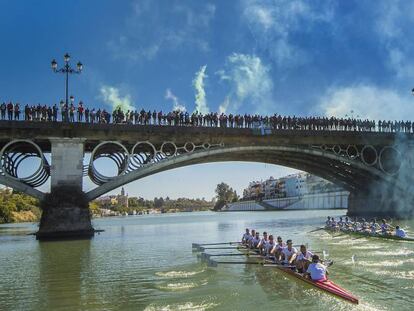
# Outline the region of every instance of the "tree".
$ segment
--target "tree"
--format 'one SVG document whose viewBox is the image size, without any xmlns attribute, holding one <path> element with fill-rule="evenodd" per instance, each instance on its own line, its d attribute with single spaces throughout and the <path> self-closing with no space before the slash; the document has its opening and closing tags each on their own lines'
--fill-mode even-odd
<svg viewBox="0 0 414 311">
<path fill-rule="evenodd" d="M 214 207 L 214 210 L 219 210 L 223 207 L 228 203 L 237 201 L 238 197 L 236 191 L 232 189 L 229 185 L 223 182 L 219 184 L 218 184 L 215 190 L 217 200 Z"/>
</svg>

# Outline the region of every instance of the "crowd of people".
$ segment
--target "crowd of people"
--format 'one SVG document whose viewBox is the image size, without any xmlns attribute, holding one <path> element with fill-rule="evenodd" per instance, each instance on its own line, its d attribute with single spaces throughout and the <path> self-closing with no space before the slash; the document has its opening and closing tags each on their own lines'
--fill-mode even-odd
<svg viewBox="0 0 414 311">
<path fill-rule="evenodd" d="M 73 103 L 66 105 L 63 101 L 58 105 L 49 106 L 39 104 L 22 106 L 18 103 L 4 102 L 0 105 L 0 114 L 1 120 L 16 120 L 35 121 L 99 123 L 125 124 L 171 126 L 188 126 L 234 128 L 256 128 L 280 130 L 321 130 L 395 132 L 401 132 L 414 133 L 414 122 L 408 121 L 393 121 L 381 120 L 377 121 L 365 119 L 326 117 L 308 117 L 286 116 L 275 114 L 268 116 L 264 116 L 256 114 L 229 114 L 213 112 L 203 114 L 196 111 L 192 113 L 185 111 L 173 111 L 165 112 L 161 111 L 131 110 L 124 111 L 119 107 L 110 112 L 105 109 L 88 108 L 80 101 L 77 106 Z"/>
</svg>

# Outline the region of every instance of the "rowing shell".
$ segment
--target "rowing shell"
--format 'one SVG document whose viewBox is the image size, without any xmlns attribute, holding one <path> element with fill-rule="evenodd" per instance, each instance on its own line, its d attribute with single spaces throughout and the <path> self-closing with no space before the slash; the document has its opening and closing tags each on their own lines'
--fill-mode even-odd
<svg viewBox="0 0 414 311">
<path fill-rule="evenodd" d="M 414 238 L 404 238 L 393 235 L 392 235 L 372 234 L 368 232 L 363 232 L 347 231 L 339 229 L 336 229 L 328 227 L 327 227 L 326 227 L 320 229 L 323 229 L 330 232 L 335 232 L 352 235 L 352 236 L 369 237 L 385 239 L 392 240 L 405 241 L 410 242 L 414 242 Z"/>
<path fill-rule="evenodd" d="M 323 281 L 313 281 L 305 277 L 301 274 L 294 271 L 292 269 L 282 265 L 276 264 L 272 261 L 267 259 L 262 255 L 258 260 L 263 260 L 269 264 L 264 266 L 268 267 L 272 267 L 276 268 L 289 275 L 309 284 L 325 292 L 345 300 L 354 304 L 358 304 L 359 302 L 358 298 L 353 295 L 333 282 L 329 280 Z M 248 249 L 244 246 L 239 247 L 239 251 L 247 253 L 250 251 L 253 251 L 257 253 L 257 250 Z"/>
</svg>

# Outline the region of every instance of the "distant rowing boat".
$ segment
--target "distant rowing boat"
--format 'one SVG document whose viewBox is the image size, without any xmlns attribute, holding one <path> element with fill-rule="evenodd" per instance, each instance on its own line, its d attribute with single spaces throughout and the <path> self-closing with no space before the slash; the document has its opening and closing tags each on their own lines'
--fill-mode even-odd
<svg viewBox="0 0 414 311">
<path fill-rule="evenodd" d="M 319 229 L 324 230 L 325 230 L 330 232 L 348 234 L 353 236 L 366 237 L 370 237 L 383 239 L 394 240 L 403 241 L 414 242 L 414 238 L 410 238 L 404 237 L 406 238 L 399 237 L 395 235 L 390 235 L 374 234 L 367 232 L 361 232 L 349 231 L 327 227 L 324 227 Z"/>
<path fill-rule="evenodd" d="M 337 285 L 333 282 L 329 280 L 323 281 L 313 281 L 305 277 L 301 274 L 292 270 L 292 269 L 285 266 L 279 264 L 275 264 L 274 262 L 270 260 L 265 258 L 264 256 L 254 257 L 257 260 L 264 260 L 265 263 L 269 264 L 264 266 L 269 267 L 273 267 L 293 277 L 309 284 L 318 289 L 335 296 L 345 300 L 354 304 L 358 304 L 359 302 L 358 298 L 353 295 Z M 244 246 L 240 246 L 238 250 L 247 254 L 252 251 L 259 253 L 255 250 L 249 249 Z"/>
</svg>

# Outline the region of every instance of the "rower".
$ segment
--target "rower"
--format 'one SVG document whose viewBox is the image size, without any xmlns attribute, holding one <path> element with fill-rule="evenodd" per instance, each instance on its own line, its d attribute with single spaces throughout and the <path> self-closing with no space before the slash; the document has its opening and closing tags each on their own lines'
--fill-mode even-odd
<svg viewBox="0 0 414 311">
<path fill-rule="evenodd" d="M 325 221 L 326 227 L 330 227 L 331 225 L 331 218 L 332 217 L 328 216 L 326 222 Z"/>
<path fill-rule="evenodd" d="M 383 235 L 387 235 L 390 234 L 391 227 L 392 226 L 388 224 L 385 219 L 382 219 L 382 223 L 380 227 L 381 231 L 381 232 Z"/>
<path fill-rule="evenodd" d="M 285 247 L 282 251 L 282 264 L 291 265 L 292 265 L 296 258 L 298 252 L 296 248 L 292 246 L 292 240 L 288 239 L 290 240 L 287 240 L 287 247 Z"/>
<path fill-rule="evenodd" d="M 404 229 L 402 229 L 398 226 L 396 226 L 395 229 L 396 229 L 395 234 L 397 237 L 404 238 L 406 237 L 406 233 L 405 233 Z"/>
<path fill-rule="evenodd" d="M 247 227 L 246 230 L 242 237 L 242 244 L 246 244 L 249 239 L 251 235 L 250 236 L 250 231 Z"/>
<path fill-rule="evenodd" d="M 326 266 L 320 263 L 320 261 L 319 256 L 315 254 L 315 255 L 312 256 L 312 262 L 309 266 L 306 272 L 307 275 L 309 275 L 312 281 L 325 281 L 327 280 L 326 275 L 328 275 L 328 272 Z"/>
<path fill-rule="evenodd" d="M 249 248 L 252 248 L 252 241 L 254 237 L 255 239 L 256 232 L 253 228 L 251 231 L 251 235 L 247 241 L 247 244 Z"/>
<path fill-rule="evenodd" d="M 263 238 L 262 238 L 257 246 L 258 249 L 260 249 L 261 253 L 264 253 L 264 249 L 265 249 L 267 244 L 269 241 L 267 232 L 263 232 Z"/>
<path fill-rule="evenodd" d="M 360 225 L 362 225 L 358 222 L 358 218 L 356 217 L 355 216 L 355 220 L 352 226 L 352 230 L 355 232 L 357 232 L 361 230 Z"/>
<path fill-rule="evenodd" d="M 338 225 L 340 229 L 342 229 L 345 223 L 344 222 L 342 217 L 339 217 L 339 220 L 337 224 Z"/>
<path fill-rule="evenodd" d="M 273 255 L 271 253 L 276 244 L 274 240 L 274 239 L 273 235 L 269 235 L 268 242 L 265 244 L 264 249 L 264 255 L 267 257 L 273 257 Z"/>
<path fill-rule="evenodd" d="M 279 261 L 281 256 L 282 251 L 286 246 L 287 245 L 283 242 L 281 237 L 279 235 L 277 238 L 277 242 L 271 251 L 271 254 L 275 254 L 274 255 L 277 261 Z"/>
<path fill-rule="evenodd" d="M 360 231 L 365 232 L 369 232 L 369 225 L 364 218 L 362 218 L 361 227 Z"/>
<path fill-rule="evenodd" d="M 370 226 L 370 233 L 372 234 L 376 234 L 379 227 L 379 225 L 377 224 L 375 219 L 374 218 Z"/>
<path fill-rule="evenodd" d="M 258 232 L 256 232 L 254 238 L 253 236 L 253 240 L 252 238 L 250 242 L 250 247 L 255 249 L 256 247 L 257 249 L 259 242 L 260 244 L 261 239 L 260 238 L 260 233 Z"/>
<path fill-rule="evenodd" d="M 302 273 L 307 270 L 308 267 L 311 261 L 313 254 L 312 252 L 308 251 L 305 245 L 301 245 L 300 247 L 300 251 L 297 256 L 295 264 L 297 269 L 299 273 Z"/>
<path fill-rule="evenodd" d="M 336 227 L 337 229 L 337 223 L 334 218 L 335 217 L 331 217 L 331 228 L 335 229 Z"/>
</svg>

